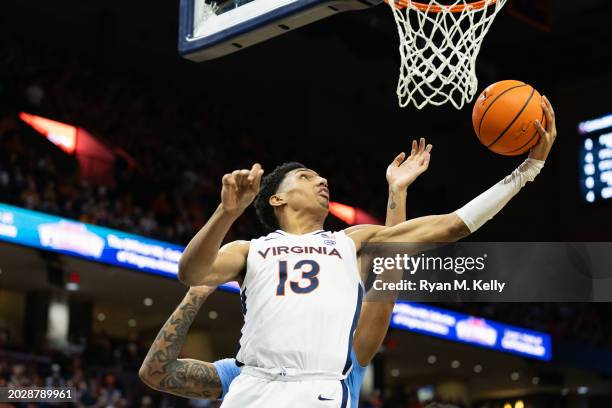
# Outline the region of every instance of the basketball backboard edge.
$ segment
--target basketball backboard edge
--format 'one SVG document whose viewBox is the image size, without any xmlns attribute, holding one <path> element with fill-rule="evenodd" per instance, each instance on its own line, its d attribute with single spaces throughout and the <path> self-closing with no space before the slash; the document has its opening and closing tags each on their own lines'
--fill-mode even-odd
<svg viewBox="0 0 612 408">
<path fill-rule="evenodd" d="M 203 36 L 196 36 L 195 27 L 196 6 L 203 4 L 203 0 L 181 0 L 179 12 L 179 37 L 178 46 L 179 54 L 183 57 L 196 62 L 204 61 L 220 57 L 240 50 L 338 13 L 346 11 L 366 9 L 382 3 L 382 0 L 280 0 L 275 6 L 275 0 L 266 0 L 267 9 L 258 15 L 247 18 L 240 14 L 245 8 L 238 7 L 228 12 L 224 16 L 225 25 L 221 25 L 218 30 Z M 252 0 L 250 7 L 252 15 L 257 2 L 262 0 Z M 235 13 L 231 17 L 228 13 Z"/>
</svg>

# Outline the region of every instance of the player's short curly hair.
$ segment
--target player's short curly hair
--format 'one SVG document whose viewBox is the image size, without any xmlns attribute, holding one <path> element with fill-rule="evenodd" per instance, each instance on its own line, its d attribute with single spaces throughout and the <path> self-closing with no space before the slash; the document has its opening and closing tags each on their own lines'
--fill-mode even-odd
<svg viewBox="0 0 612 408">
<path fill-rule="evenodd" d="M 254 202 L 255 209 L 259 220 L 268 231 L 273 231 L 279 228 L 279 224 L 274 212 L 274 208 L 269 204 L 269 200 L 272 195 L 276 194 L 279 187 L 288 172 L 300 168 L 305 168 L 305 166 L 298 162 L 287 162 L 278 166 L 271 172 L 263 177 L 261 181 L 259 193 Z"/>
</svg>

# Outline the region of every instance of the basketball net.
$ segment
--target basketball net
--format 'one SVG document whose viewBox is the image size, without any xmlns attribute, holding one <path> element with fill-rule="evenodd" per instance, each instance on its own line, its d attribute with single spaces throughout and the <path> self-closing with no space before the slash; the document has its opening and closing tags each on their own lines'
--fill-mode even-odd
<svg viewBox="0 0 612 408">
<path fill-rule="evenodd" d="M 386 0 L 391 7 L 397 26 L 400 42 L 401 65 L 397 92 L 400 107 L 405 107 L 411 103 L 419 110 L 428 104 L 438 106 L 451 102 L 455 108 L 460 109 L 472 100 L 477 91 L 478 82 L 475 69 L 476 60 L 483 40 L 496 16 L 508 0 L 485 0 L 477 2 L 464 0 L 455 0 L 450 4 L 443 4 L 437 0 L 432 0 L 428 3 L 417 3 L 410 0 Z"/>
</svg>

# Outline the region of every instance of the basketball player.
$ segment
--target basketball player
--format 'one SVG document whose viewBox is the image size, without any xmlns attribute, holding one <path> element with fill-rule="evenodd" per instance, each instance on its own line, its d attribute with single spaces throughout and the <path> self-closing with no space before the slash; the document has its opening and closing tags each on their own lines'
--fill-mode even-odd
<svg viewBox="0 0 612 408">
<path fill-rule="evenodd" d="M 189 398 L 223 398 L 227 392 L 230 384 L 241 372 L 234 359 L 224 359 L 212 363 L 189 359 L 178 359 L 189 328 L 207 297 L 214 291 L 213 287 L 199 286 L 190 288 L 184 299 L 164 325 L 152 345 L 139 371 L 140 378 L 148 385 L 157 390 Z M 382 301 L 370 302 L 366 300 L 363 304 L 354 340 L 351 356 L 353 367 L 346 380 L 349 390 L 351 407 L 358 407 L 359 392 L 367 366 L 381 345 L 388 328 L 394 305 L 393 301 Z M 411 155 L 406 161 L 404 153 L 399 154 L 388 167 L 386 176 L 389 186 L 389 205 L 386 218 L 386 225 L 396 225 L 406 219 L 406 192 L 411 183 L 428 168 L 432 146 L 426 144 L 422 137 L 419 143 L 413 140 Z"/>
<path fill-rule="evenodd" d="M 221 203 L 206 224 L 189 243 L 180 261 L 179 274 L 181 281 L 191 286 L 207 285 L 212 286 L 235 280 L 241 282 L 241 298 L 245 319 L 236 360 L 242 367 L 241 374 L 234 382 L 223 403 L 224 408 L 313 406 L 345 407 L 348 400 L 348 390 L 345 379 L 352 366 L 350 354 L 362 299 L 364 276 L 360 276 L 357 261 L 363 243 L 402 242 L 454 242 L 474 232 L 495 215 L 529 182 L 534 180 L 542 168 L 556 137 L 554 113 L 549 101 L 545 98 L 542 103 L 547 119 L 547 129 L 536 123 L 541 138 L 525 161 L 506 178 L 455 212 L 409 220 L 392 227 L 368 225 L 335 232 L 327 232 L 321 229 L 328 214 L 329 190 L 325 179 L 299 163 L 287 163 L 278 167 L 262 180 L 263 169 L 257 163 L 249 170 L 238 170 L 224 176 Z M 260 220 L 274 232 L 250 242 L 236 241 L 219 248 L 234 220 L 254 201 Z"/>
</svg>

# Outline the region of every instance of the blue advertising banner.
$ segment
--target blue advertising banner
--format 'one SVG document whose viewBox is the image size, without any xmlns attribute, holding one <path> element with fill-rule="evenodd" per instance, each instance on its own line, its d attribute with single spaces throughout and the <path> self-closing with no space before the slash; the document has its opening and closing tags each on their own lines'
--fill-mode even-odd
<svg viewBox="0 0 612 408">
<path fill-rule="evenodd" d="M 183 251 L 181 246 L 171 244 L 127 233 L 16 207 L 0 203 L 0 240 L 30 247 L 42 249 L 126 268 L 142 270 L 148 272 L 176 278 L 178 271 L 178 262 Z"/>
<path fill-rule="evenodd" d="M 177 279 L 179 259 L 185 247 L 123 232 L 80 222 L 0 203 L 0 240 L 20 245 L 46 250 L 125 268 L 138 270 Z M 225 290 L 238 291 L 238 285 L 233 282 L 220 287 Z"/>
<path fill-rule="evenodd" d="M 407 330 L 413 332 L 457 342 L 469 344 L 499 351 L 547 361 L 552 360 L 552 345 L 550 336 L 547 334 L 516 327 L 427 305 L 401 301 L 396 303 L 391 321 L 391 327 Z"/>
</svg>

